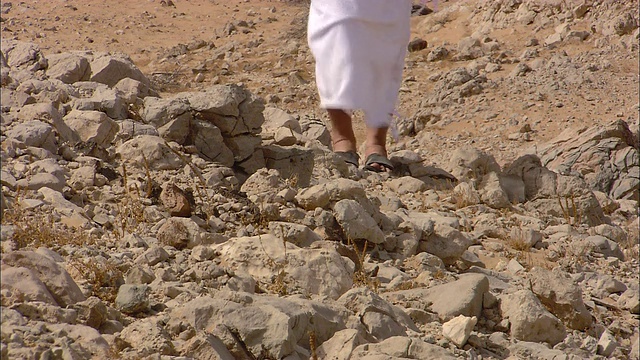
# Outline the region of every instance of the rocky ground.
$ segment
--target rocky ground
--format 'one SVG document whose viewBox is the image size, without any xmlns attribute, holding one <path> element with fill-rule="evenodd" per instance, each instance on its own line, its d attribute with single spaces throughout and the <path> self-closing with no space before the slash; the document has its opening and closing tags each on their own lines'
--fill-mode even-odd
<svg viewBox="0 0 640 360">
<path fill-rule="evenodd" d="M 114 0 L 60 0 L 41 2 L 2 2 L 1 115 L 2 252 L 1 269 L 1 359 L 32 359 L 639 359 L 639 205 L 640 174 L 638 132 L 638 1 L 441 1 L 425 10 L 416 6 L 396 125 L 400 137 L 389 140 L 390 157 L 397 167 L 392 174 L 377 174 L 347 166 L 331 153 L 325 115 L 320 111 L 313 78 L 313 59 L 304 40 L 307 5 L 300 1 Z"/>
</svg>

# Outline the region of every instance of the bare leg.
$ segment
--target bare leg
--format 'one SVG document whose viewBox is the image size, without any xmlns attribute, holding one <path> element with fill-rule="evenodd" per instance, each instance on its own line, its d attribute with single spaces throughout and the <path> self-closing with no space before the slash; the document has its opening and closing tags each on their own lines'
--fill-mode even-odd
<svg viewBox="0 0 640 360">
<path fill-rule="evenodd" d="M 327 109 L 330 119 L 332 127 L 331 132 L 332 145 L 333 151 L 345 152 L 352 151 L 356 151 L 356 140 L 352 125 L 352 119 L 350 115 L 344 111 L 339 109 Z"/>
</svg>

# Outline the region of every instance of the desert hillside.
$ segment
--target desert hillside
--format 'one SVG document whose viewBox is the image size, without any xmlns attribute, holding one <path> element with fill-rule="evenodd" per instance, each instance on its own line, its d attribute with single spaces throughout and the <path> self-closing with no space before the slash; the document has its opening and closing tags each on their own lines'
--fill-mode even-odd
<svg viewBox="0 0 640 360">
<path fill-rule="evenodd" d="M 314 60 L 306 43 L 307 0 L 67 0 L 2 2 L 1 6 L 1 231 L 0 358 L 9 359 L 639 359 L 640 278 L 638 202 L 640 198 L 639 93 L 639 1 L 517 0 L 456 0 L 415 3 L 411 20 L 412 33 L 394 125 L 398 136 L 387 139 L 394 172 L 378 174 L 348 165 L 331 151 L 326 115 L 320 108 L 314 80 Z M 357 138 L 365 138 L 361 115 L 356 113 Z"/>
</svg>

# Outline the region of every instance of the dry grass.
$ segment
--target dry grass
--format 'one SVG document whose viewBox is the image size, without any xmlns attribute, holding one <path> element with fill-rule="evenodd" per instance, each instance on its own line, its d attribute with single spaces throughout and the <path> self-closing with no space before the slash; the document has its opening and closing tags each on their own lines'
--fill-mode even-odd
<svg viewBox="0 0 640 360">
<path fill-rule="evenodd" d="M 7 209 L 2 219 L 2 225 L 13 225 L 13 230 L 12 239 L 14 243 L 14 250 L 29 248 L 47 247 L 55 251 L 66 245 L 86 246 L 96 244 L 97 238 L 93 236 L 89 236 L 86 232 L 75 229 L 71 229 L 62 223 L 56 222 L 51 214 L 40 211 L 32 211 L 24 209 L 19 205 L 19 201 L 16 201 L 13 209 Z"/>
<path fill-rule="evenodd" d="M 354 271 L 353 278 L 353 283 L 354 287 L 359 287 L 363 286 L 367 287 L 374 292 L 378 293 L 380 284 L 379 280 L 373 278 L 368 274 L 364 268 L 364 264 L 366 253 L 369 243 L 365 241 L 360 251 L 358 246 L 353 239 L 349 238 L 347 240 L 347 244 L 352 247 L 352 249 L 355 253 L 357 258 L 357 262 L 356 267 Z"/>
<path fill-rule="evenodd" d="M 581 224 L 582 220 L 582 212 L 577 207 L 575 201 L 575 197 L 573 193 L 568 196 L 562 197 L 558 196 L 558 202 L 565 220 L 569 225 L 575 226 Z"/>
<path fill-rule="evenodd" d="M 266 265 L 273 269 L 277 272 L 276 276 L 272 278 L 271 283 L 267 285 L 267 290 L 279 295 L 280 296 L 285 296 L 291 293 L 288 286 L 287 276 L 288 274 L 285 269 L 288 265 L 287 249 L 286 245 L 286 241 L 283 237 L 282 242 L 284 250 L 284 261 L 275 261 L 268 253 L 264 247 L 261 237 L 259 236 L 261 246 L 263 251 L 267 258 Z"/>
<path fill-rule="evenodd" d="M 144 206 L 142 203 L 140 190 L 136 184 L 130 186 L 128 183 L 128 176 L 126 166 L 125 164 L 122 165 L 123 177 L 123 186 L 125 190 L 125 193 L 120 203 L 116 203 L 118 216 L 116 217 L 114 227 L 114 233 L 117 240 L 123 237 L 128 233 L 136 232 L 138 225 L 145 221 L 144 216 Z"/>
<path fill-rule="evenodd" d="M 628 228 L 627 236 L 626 240 L 619 243 L 621 247 L 624 251 L 626 256 L 631 259 L 636 259 L 640 258 L 640 231 L 639 222 L 637 218 L 636 220 L 626 225 L 627 230 Z"/>
<path fill-rule="evenodd" d="M 113 303 L 117 295 L 119 285 L 118 282 L 122 277 L 122 272 L 111 261 L 107 260 L 103 262 L 99 262 L 91 258 L 84 258 L 80 259 L 74 258 L 69 261 L 69 266 L 75 268 L 78 272 L 87 282 L 90 286 L 92 295 L 97 297 L 106 302 Z"/>
<path fill-rule="evenodd" d="M 311 354 L 311 359 L 314 360 L 318 360 L 317 351 L 316 334 L 314 330 L 310 330 L 309 333 L 309 342 Z"/>
</svg>

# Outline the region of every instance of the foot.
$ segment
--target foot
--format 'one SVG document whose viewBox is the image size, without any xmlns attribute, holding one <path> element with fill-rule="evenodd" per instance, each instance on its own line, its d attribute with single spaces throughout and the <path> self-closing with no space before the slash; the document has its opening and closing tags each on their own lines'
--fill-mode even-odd
<svg viewBox="0 0 640 360">
<path fill-rule="evenodd" d="M 366 169 L 377 172 L 393 171 L 393 167 L 387 158 L 386 143 L 387 128 L 367 128 L 367 135 L 365 153 L 365 157 L 367 160 L 365 165 Z M 372 156 L 377 155 L 379 156 Z"/>
<path fill-rule="evenodd" d="M 365 165 L 365 169 L 371 171 L 376 172 L 393 171 L 394 167 L 390 160 L 385 156 L 376 153 L 372 153 L 366 158 Z"/>
</svg>

